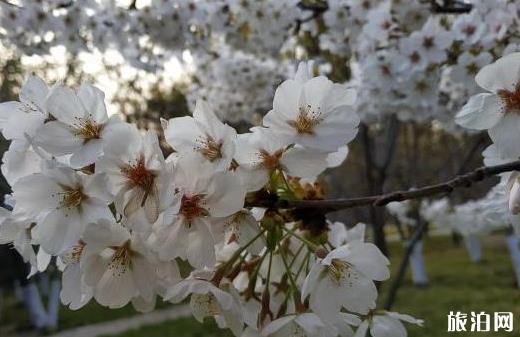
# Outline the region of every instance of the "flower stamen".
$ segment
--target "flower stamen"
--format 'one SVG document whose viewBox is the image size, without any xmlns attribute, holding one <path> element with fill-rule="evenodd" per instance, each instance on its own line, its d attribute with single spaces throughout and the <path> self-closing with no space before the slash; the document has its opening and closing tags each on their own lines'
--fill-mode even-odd
<svg viewBox="0 0 520 337">
<path fill-rule="evenodd" d="M 517 83 L 512 91 L 504 89 L 498 91 L 497 93 L 501 100 L 506 113 L 514 112 L 516 113 L 520 113 L 520 83 Z"/>
<path fill-rule="evenodd" d="M 312 110 L 312 106 L 309 104 L 304 107 L 299 107 L 299 113 L 295 121 L 293 120 L 286 122 L 291 126 L 296 129 L 299 134 L 303 134 L 314 135 L 314 128 L 322 122 L 320 107 L 316 110 Z"/>
<path fill-rule="evenodd" d="M 181 204 L 180 211 L 181 214 L 188 219 L 192 219 L 198 217 L 207 216 L 208 214 L 207 210 L 202 207 L 204 203 L 204 195 L 198 195 L 190 196 L 184 195 L 181 200 Z"/>
<path fill-rule="evenodd" d="M 339 284 L 342 279 L 351 277 L 350 276 L 350 271 L 349 273 L 350 266 L 347 262 L 339 260 L 340 259 L 332 259 L 331 263 L 330 264 L 327 269 L 328 273 L 332 280 Z"/>
<path fill-rule="evenodd" d="M 75 135 L 82 139 L 86 142 L 93 139 L 99 139 L 100 137 L 103 126 L 88 118 L 89 119 L 80 119 L 78 123 L 74 125 L 75 131 Z"/>
<path fill-rule="evenodd" d="M 112 258 L 108 266 L 108 270 L 112 270 L 113 274 L 120 276 L 126 272 L 130 266 L 131 262 L 132 254 L 130 247 L 130 240 L 128 240 L 121 246 L 115 247 L 111 247 L 114 251 Z"/>
<path fill-rule="evenodd" d="M 258 154 L 260 161 L 259 165 L 265 168 L 265 169 L 272 170 L 279 168 L 280 164 L 280 159 L 283 153 L 283 150 L 279 150 L 271 154 L 265 150 L 261 149 Z"/>
<path fill-rule="evenodd" d="M 77 245 L 76 245 L 63 255 L 62 258 L 63 262 L 68 265 L 75 264 L 79 263 L 84 249 L 86 245 L 85 242 L 84 242 L 80 240 Z"/>
<path fill-rule="evenodd" d="M 146 168 L 144 156 L 141 156 L 134 164 L 130 164 L 125 166 L 121 168 L 121 172 L 126 176 L 132 188 L 133 187 L 138 187 L 142 189 L 147 192 L 150 192 L 153 188 L 155 180 L 155 174 L 151 171 Z"/>
<path fill-rule="evenodd" d="M 207 134 L 205 139 L 199 139 L 198 143 L 201 145 L 197 149 L 199 152 L 211 162 L 212 162 L 223 157 L 222 152 L 222 142 L 218 142 L 212 137 Z"/>
<path fill-rule="evenodd" d="M 78 207 L 81 203 L 81 202 L 87 198 L 87 196 L 83 193 L 81 188 L 75 189 L 66 188 L 65 191 L 61 192 L 60 195 L 61 198 L 60 203 L 60 207 L 65 208 L 73 208 Z"/>
</svg>

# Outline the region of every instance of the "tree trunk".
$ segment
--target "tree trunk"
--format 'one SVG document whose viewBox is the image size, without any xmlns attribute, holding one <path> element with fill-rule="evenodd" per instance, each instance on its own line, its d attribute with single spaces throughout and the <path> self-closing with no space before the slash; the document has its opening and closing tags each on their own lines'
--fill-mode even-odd
<svg viewBox="0 0 520 337">
<path fill-rule="evenodd" d="M 383 193 L 388 170 L 394 156 L 399 130 L 399 122 L 395 116 L 391 116 L 387 121 L 388 125 L 386 134 L 384 146 L 381 147 L 381 151 L 377 151 L 367 125 L 362 124 L 360 130 L 364 148 L 364 153 L 366 169 L 366 176 L 368 191 L 369 195 L 378 195 Z M 370 207 L 369 210 L 370 219 L 373 232 L 374 242 L 385 256 L 389 256 L 388 248 L 384 231 L 385 219 L 385 207 Z"/>
</svg>

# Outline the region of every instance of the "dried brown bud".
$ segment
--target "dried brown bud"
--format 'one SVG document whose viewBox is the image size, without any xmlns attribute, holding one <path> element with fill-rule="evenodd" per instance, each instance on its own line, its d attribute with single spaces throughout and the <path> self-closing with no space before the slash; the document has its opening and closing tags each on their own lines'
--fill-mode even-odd
<svg viewBox="0 0 520 337">
<path fill-rule="evenodd" d="M 317 249 L 316 248 L 315 254 L 318 258 L 322 259 L 326 257 L 329 252 L 328 253 L 327 249 L 321 247 Z"/>
</svg>

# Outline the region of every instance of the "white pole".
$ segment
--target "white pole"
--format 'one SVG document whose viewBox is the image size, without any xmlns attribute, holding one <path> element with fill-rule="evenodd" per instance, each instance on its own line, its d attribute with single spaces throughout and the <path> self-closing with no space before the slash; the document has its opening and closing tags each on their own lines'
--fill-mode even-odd
<svg viewBox="0 0 520 337">
<path fill-rule="evenodd" d="M 520 246 L 519 248 L 520 243 L 520 239 L 517 235 L 513 234 L 511 234 L 506 236 L 506 242 L 510 253 L 514 271 L 516 277 L 517 287 L 520 288 Z"/>
<path fill-rule="evenodd" d="M 410 256 L 410 260 L 413 284 L 417 286 L 426 286 L 428 283 L 428 278 L 424 261 L 423 254 L 423 240 L 418 240 L 415 245 Z"/>
<path fill-rule="evenodd" d="M 471 234 L 464 237 L 464 243 L 469 255 L 470 259 L 473 263 L 477 263 L 481 262 L 482 258 L 482 248 L 479 236 L 475 234 Z"/>
<path fill-rule="evenodd" d="M 60 296 L 61 282 L 59 278 L 54 279 L 50 280 L 50 290 L 48 299 L 47 322 L 47 326 L 52 329 L 57 328 L 58 323 L 58 319 L 60 300 Z"/>
<path fill-rule="evenodd" d="M 22 294 L 25 306 L 29 314 L 29 318 L 33 326 L 37 328 L 42 328 L 46 326 L 46 312 L 41 300 L 40 294 L 38 288 L 34 282 L 29 282 L 28 284 L 22 287 Z"/>
</svg>

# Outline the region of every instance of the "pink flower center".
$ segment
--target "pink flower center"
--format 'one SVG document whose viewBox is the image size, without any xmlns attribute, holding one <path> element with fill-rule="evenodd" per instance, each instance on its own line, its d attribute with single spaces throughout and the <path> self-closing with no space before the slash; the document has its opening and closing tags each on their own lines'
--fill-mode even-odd
<svg viewBox="0 0 520 337">
<path fill-rule="evenodd" d="M 263 149 L 259 151 L 259 156 L 261 161 L 260 165 L 265 168 L 269 170 L 273 170 L 279 167 L 280 163 L 279 162 L 281 157 L 283 153 L 283 150 L 279 150 L 271 154 L 265 150 Z"/>
<path fill-rule="evenodd" d="M 497 93 L 501 100 L 506 113 L 513 112 L 520 113 L 520 83 L 517 83 L 512 91 L 507 90 L 503 89 L 498 91 Z"/>
<path fill-rule="evenodd" d="M 121 168 L 121 172 L 126 176 L 132 187 L 138 187 L 142 189 L 147 192 L 151 191 L 154 185 L 155 178 L 155 174 L 151 171 L 146 168 L 145 163 L 144 156 L 141 156 L 134 164 L 125 166 L 126 167 Z"/>
<path fill-rule="evenodd" d="M 181 202 L 180 213 L 188 219 L 192 219 L 196 217 L 207 216 L 208 214 L 207 210 L 202 207 L 204 203 L 203 195 L 197 195 L 191 196 L 183 195 Z"/>
</svg>

